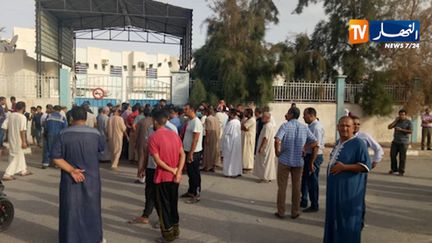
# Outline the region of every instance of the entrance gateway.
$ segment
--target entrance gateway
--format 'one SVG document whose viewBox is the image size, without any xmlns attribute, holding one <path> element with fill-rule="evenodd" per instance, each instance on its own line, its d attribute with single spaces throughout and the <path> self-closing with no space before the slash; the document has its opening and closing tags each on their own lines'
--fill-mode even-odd
<svg viewBox="0 0 432 243">
<path fill-rule="evenodd" d="M 165 99 L 179 105 L 186 103 L 189 93 L 189 70 L 192 57 L 192 10 L 152 0 L 36 0 L 36 42 L 37 70 L 38 74 L 42 74 L 42 56 L 49 58 L 59 63 L 59 74 L 60 104 L 68 107 L 74 102 L 79 105 L 88 100 L 93 107 L 103 106 L 108 103 L 117 104 L 127 100 L 130 104 L 143 103 L 153 104 L 160 99 Z M 146 76 L 126 76 L 126 80 L 118 73 L 123 71 L 117 69 L 106 75 L 88 75 L 83 70 L 88 66 L 76 62 L 76 39 L 132 42 L 141 43 L 154 43 L 172 45 L 178 45 L 180 50 L 179 62 L 180 66 L 180 71 L 171 77 L 159 77 L 151 76 L 152 71 L 146 72 Z M 93 91 L 99 87 L 104 93 L 102 98 L 93 96 Z M 39 98 L 42 94 L 41 85 L 37 85 L 37 92 Z M 71 68 L 71 73 L 65 68 Z M 105 60 L 101 60 L 103 66 Z M 109 67 L 113 67 L 105 63 Z"/>
</svg>

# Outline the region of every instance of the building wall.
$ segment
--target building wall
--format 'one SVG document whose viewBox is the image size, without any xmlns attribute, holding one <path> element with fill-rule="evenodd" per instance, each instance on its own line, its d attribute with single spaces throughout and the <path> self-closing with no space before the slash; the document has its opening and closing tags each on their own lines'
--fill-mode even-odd
<svg viewBox="0 0 432 243">
<path fill-rule="evenodd" d="M 144 52 L 133 52 L 129 51 L 121 52 L 113 52 L 107 49 L 91 47 L 76 49 L 76 61 L 82 63 L 88 63 L 87 74 L 75 74 L 78 80 L 77 83 L 88 82 L 87 88 L 79 91 L 85 94 L 85 98 L 92 98 L 91 91 L 96 87 L 107 88 L 111 98 L 123 101 L 130 99 L 146 99 L 146 96 L 142 89 L 146 84 L 152 87 L 161 80 L 165 89 L 166 84 L 170 83 L 173 72 L 179 71 L 178 57 L 162 54 L 151 55 Z M 14 30 L 14 35 L 18 35 L 17 50 L 13 53 L 0 53 L 0 92 L 4 95 L 9 96 L 13 95 L 19 97 L 20 92 L 26 94 L 21 97 L 36 97 L 36 84 L 37 76 L 36 72 L 35 35 L 35 30 L 30 28 L 16 28 Z M 43 94 L 48 93 L 45 97 L 49 97 L 58 96 L 59 85 L 58 80 L 50 77 L 57 77 L 59 66 L 54 62 L 43 57 L 43 74 L 51 78 L 44 78 L 42 85 Z M 157 82 L 153 82 L 149 83 L 146 77 L 146 70 L 150 65 L 158 71 Z M 110 74 L 110 65 L 122 67 L 122 77 L 117 77 Z M 141 88 L 133 92 L 127 87 L 132 85 Z M 109 60 L 103 69 L 102 60 Z M 144 62 L 144 67 L 140 68 L 138 64 Z M 160 97 L 152 97 L 156 99 Z"/>
<path fill-rule="evenodd" d="M 389 130 L 387 127 L 390 123 L 394 121 L 400 107 L 395 107 L 393 113 L 394 115 L 387 117 L 379 117 L 375 116 L 371 117 L 365 115 L 359 105 L 353 104 L 345 104 L 346 108 L 361 119 L 361 130 L 370 134 L 380 143 L 390 143 L 393 138 L 393 130 Z M 317 110 L 317 115 L 325 130 L 325 143 L 334 143 L 336 134 L 336 104 L 326 103 L 295 103 L 301 112 L 300 120 L 303 124 L 304 122 L 302 117 L 304 108 L 313 107 Z M 291 103 L 271 103 L 270 106 L 271 113 L 276 122 L 278 128 L 285 120 L 285 115 L 290 107 Z M 421 136 L 421 129 L 418 129 L 417 136 L 419 139 Z M 412 125 L 415 126 L 420 127 L 419 123 Z"/>
<path fill-rule="evenodd" d="M 36 55 L 35 51 L 36 47 L 35 42 L 36 44 L 36 33 L 35 29 L 26 28 L 14 27 L 13 30 L 13 35 L 18 35 L 17 49 L 25 50 L 27 51 L 27 55 L 31 58 L 36 59 Z"/>
<path fill-rule="evenodd" d="M 76 48 L 76 61 L 82 63 L 88 63 L 89 66 L 87 72 L 89 74 L 95 74 L 99 75 L 101 74 L 110 75 L 110 66 L 122 66 L 123 77 L 132 76 L 146 76 L 146 68 L 150 68 L 150 65 L 158 70 L 158 78 L 170 77 L 172 71 L 179 71 L 180 68 L 177 57 L 172 56 L 165 54 L 159 54 L 153 55 L 142 52 L 131 52 L 127 51 L 123 52 L 111 52 L 110 50 L 92 47 L 86 48 Z M 102 62 L 103 59 L 109 60 L 104 72 L 102 68 Z M 144 68 L 140 67 L 139 63 L 144 63 Z M 98 67 L 95 69 L 95 64 Z M 169 63 L 171 63 L 171 68 L 169 64 Z M 126 70 L 123 68 L 126 66 Z"/>
<path fill-rule="evenodd" d="M 87 48 L 77 48 L 76 55 L 76 61 L 82 63 L 88 64 L 87 74 L 76 74 L 78 80 L 84 80 L 88 79 L 91 88 L 95 82 L 100 82 L 98 87 L 108 90 L 110 94 L 115 94 L 117 95 L 108 97 L 113 98 L 123 101 L 127 100 L 158 99 L 161 97 L 148 97 L 143 90 L 144 87 L 152 88 L 155 86 L 165 86 L 171 82 L 172 73 L 179 70 L 178 58 L 165 54 L 159 54 L 153 55 L 142 52 L 112 52 L 109 50 L 89 47 Z M 110 73 L 110 66 L 119 66 L 122 70 L 122 78 L 113 77 Z M 147 68 L 153 68 L 157 70 L 157 79 L 147 79 L 146 74 Z M 91 98 L 90 92 L 86 92 L 84 96 L 79 96 L 78 98 L 86 97 Z M 102 65 L 103 60 L 107 60 L 107 64 L 104 71 Z M 84 82 L 78 82 L 81 86 L 85 86 Z M 114 85 L 117 81 L 121 82 L 121 85 Z"/>
</svg>

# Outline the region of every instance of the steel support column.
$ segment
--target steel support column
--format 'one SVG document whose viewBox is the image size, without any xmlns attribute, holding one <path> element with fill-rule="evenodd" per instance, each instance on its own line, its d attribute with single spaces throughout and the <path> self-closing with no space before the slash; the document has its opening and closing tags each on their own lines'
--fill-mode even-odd
<svg viewBox="0 0 432 243">
<path fill-rule="evenodd" d="M 346 77 L 348 77 L 344 75 L 340 75 L 336 77 L 336 119 L 335 124 L 338 124 L 339 119 L 345 114 L 345 108 L 344 104 L 345 98 L 345 85 Z M 339 134 L 337 128 L 336 131 L 336 137 L 335 135 L 336 140 L 339 139 Z"/>
</svg>

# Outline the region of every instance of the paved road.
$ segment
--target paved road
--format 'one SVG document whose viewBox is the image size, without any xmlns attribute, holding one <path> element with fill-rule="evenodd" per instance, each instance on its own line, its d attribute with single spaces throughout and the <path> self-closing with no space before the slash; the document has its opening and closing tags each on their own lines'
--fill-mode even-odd
<svg viewBox="0 0 432 243">
<path fill-rule="evenodd" d="M 203 175 L 202 201 L 196 205 L 189 205 L 179 201 L 181 224 L 181 239 L 177 242 L 304 242 L 308 243 L 322 242 L 325 206 L 325 165 L 321 173 L 321 182 L 320 195 L 321 211 L 315 214 L 304 214 L 297 220 L 289 219 L 281 220 L 274 218 L 276 191 L 276 184 L 258 184 L 251 175 L 236 179 L 223 178 L 220 173 Z M 369 177 L 367 196 L 367 226 L 363 233 L 363 242 L 432 242 L 432 153 L 420 152 L 420 156 L 409 156 L 406 177 L 388 176 L 389 162 L 386 158 Z M 16 207 L 16 215 L 10 230 L 0 234 L 0 242 L 8 243 L 23 242 L 33 242 L 44 243 L 57 242 L 58 198 L 59 171 L 55 169 L 39 170 L 40 152 L 34 154 L 27 156 L 28 162 L 35 175 L 28 177 L 20 177 L 15 181 L 6 183 L 6 192 Z M 125 222 L 141 213 L 144 199 L 144 186 L 131 183 L 135 173 L 134 167 L 127 162 L 123 162 L 121 172 L 111 172 L 106 164 L 101 165 L 103 196 L 102 202 L 103 212 L 104 235 L 108 242 L 153 242 L 159 235 L 159 231 L 149 225 L 129 225 Z M 7 164 L 4 156 L 0 162 L 0 171 L 4 171 Z M 187 177 L 185 177 L 180 189 L 182 193 L 186 190 Z M 158 221 L 154 212 L 150 221 L 154 224 Z M 288 192 L 287 199 L 291 198 Z"/>
</svg>

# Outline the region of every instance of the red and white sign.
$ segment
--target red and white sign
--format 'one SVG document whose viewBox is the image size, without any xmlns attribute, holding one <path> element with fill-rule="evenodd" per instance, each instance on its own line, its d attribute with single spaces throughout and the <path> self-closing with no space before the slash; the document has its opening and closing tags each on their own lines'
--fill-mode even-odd
<svg viewBox="0 0 432 243">
<path fill-rule="evenodd" d="M 104 95 L 105 97 L 105 92 L 104 90 L 100 88 L 97 88 L 93 90 L 92 93 L 93 97 L 97 100 L 103 99 Z"/>
</svg>

